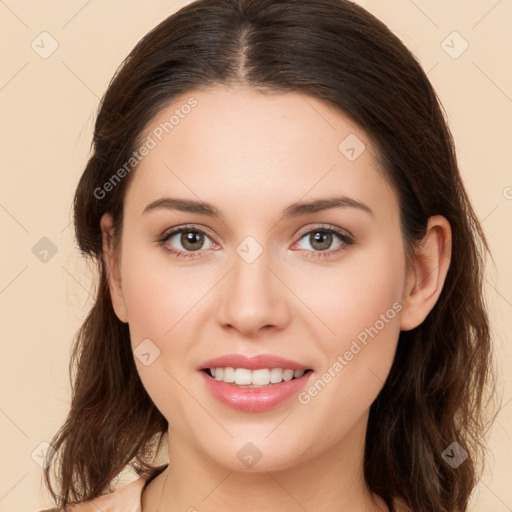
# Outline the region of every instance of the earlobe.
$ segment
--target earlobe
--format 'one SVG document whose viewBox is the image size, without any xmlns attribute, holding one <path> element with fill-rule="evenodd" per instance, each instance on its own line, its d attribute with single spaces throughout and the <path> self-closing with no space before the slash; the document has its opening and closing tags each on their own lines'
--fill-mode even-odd
<svg viewBox="0 0 512 512">
<path fill-rule="evenodd" d="M 119 262 L 114 249 L 113 236 L 113 220 L 111 215 L 107 213 L 101 217 L 100 224 L 102 235 L 103 259 L 107 274 L 112 305 L 115 312 L 120 321 L 127 323 L 128 321 L 122 288 Z"/>
<path fill-rule="evenodd" d="M 440 296 L 450 264 L 452 241 L 450 224 L 445 217 L 437 215 L 430 217 L 425 236 L 418 248 L 415 250 L 413 267 L 408 271 L 402 304 L 403 308 L 401 318 L 401 330 L 405 331 L 413 329 L 422 323 L 434 306 Z"/>
</svg>

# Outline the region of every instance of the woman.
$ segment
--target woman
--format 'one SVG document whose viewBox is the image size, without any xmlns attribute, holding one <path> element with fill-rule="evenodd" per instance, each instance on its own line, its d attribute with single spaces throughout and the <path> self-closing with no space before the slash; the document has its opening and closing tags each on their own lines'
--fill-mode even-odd
<svg viewBox="0 0 512 512">
<path fill-rule="evenodd" d="M 75 511 L 281 510 L 336 511 L 464 511 L 478 476 L 487 384 L 491 382 L 489 325 L 483 300 L 482 263 L 487 245 L 460 178 L 451 136 L 433 88 L 414 57 L 378 19 L 346 0 L 197 0 L 164 21 L 139 42 L 113 79 L 103 99 L 94 131 L 94 149 L 74 196 L 76 234 L 81 251 L 97 261 L 100 279 L 95 303 L 78 335 L 72 361 L 76 368 L 70 414 L 55 438 L 45 478 L 58 506 Z M 115 477 L 130 466 L 140 478 L 112 493 Z M 157 466 L 154 457 L 166 440 L 169 464 Z M 50 481 L 55 467 L 57 487 Z"/>
</svg>

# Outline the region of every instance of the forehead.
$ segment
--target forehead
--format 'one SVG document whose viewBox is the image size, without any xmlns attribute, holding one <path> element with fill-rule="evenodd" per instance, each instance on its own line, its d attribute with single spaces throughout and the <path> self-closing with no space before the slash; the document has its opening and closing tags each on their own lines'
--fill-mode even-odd
<svg viewBox="0 0 512 512">
<path fill-rule="evenodd" d="M 157 114 L 142 134 L 141 141 L 152 147 L 138 164 L 125 200 L 134 205 L 140 213 L 148 203 L 165 195 L 195 197 L 216 204 L 234 204 L 238 198 L 240 207 L 247 208 L 247 202 L 259 203 L 263 199 L 267 205 L 295 201 L 306 195 L 313 197 L 336 193 L 342 193 L 367 202 L 391 202 L 393 207 L 397 206 L 395 194 L 382 175 L 374 146 L 364 131 L 340 111 L 315 98 L 296 93 L 263 93 L 251 88 L 216 86 L 205 90 L 194 90 L 179 97 Z"/>
</svg>

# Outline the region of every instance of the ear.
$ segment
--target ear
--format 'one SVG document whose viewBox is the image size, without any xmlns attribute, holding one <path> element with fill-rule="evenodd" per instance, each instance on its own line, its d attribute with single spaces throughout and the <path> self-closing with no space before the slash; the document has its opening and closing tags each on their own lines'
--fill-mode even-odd
<svg viewBox="0 0 512 512">
<path fill-rule="evenodd" d="M 121 282 L 121 276 L 119 262 L 114 250 L 113 237 L 113 220 L 111 214 L 105 213 L 100 220 L 100 224 L 102 232 L 102 242 L 104 262 L 106 267 L 112 305 L 117 317 L 123 322 L 127 322 L 128 320 Z"/>
<path fill-rule="evenodd" d="M 412 267 L 408 271 L 402 304 L 403 308 L 401 316 L 401 330 L 405 331 L 413 329 L 422 323 L 434 306 L 440 296 L 450 264 L 452 244 L 451 229 L 450 225 L 445 217 L 438 215 L 429 218 L 426 233 L 418 248 L 414 249 L 414 259 Z"/>
</svg>

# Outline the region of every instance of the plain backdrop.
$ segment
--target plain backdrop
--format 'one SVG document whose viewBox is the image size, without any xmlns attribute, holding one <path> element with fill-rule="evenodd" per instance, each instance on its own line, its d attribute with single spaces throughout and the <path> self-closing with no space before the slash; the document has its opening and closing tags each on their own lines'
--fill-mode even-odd
<svg viewBox="0 0 512 512">
<path fill-rule="evenodd" d="M 0 43 L 3 50 L 0 71 L 1 145 L 0 225 L 2 242 L 0 284 L 1 332 L 0 416 L 1 444 L 0 512 L 32 512 L 52 505 L 42 483 L 41 455 L 67 414 L 70 396 L 68 365 L 71 343 L 91 303 L 92 270 L 76 252 L 70 220 L 73 193 L 88 157 L 96 108 L 115 70 L 136 43 L 153 26 L 188 2 L 181 1 L 103 0 L 34 1 L 0 0 Z M 489 437 L 488 468 L 474 494 L 473 511 L 500 512 L 512 511 L 512 350 L 509 342 L 512 325 L 512 171 L 512 2 L 508 0 L 368 0 L 359 2 L 387 24 L 420 60 L 444 105 L 456 143 L 461 171 L 469 194 L 490 243 L 494 259 L 488 263 L 486 291 L 494 334 L 502 406 Z M 134 478 L 128 474 L 123 482 Z"/>
</svg>

